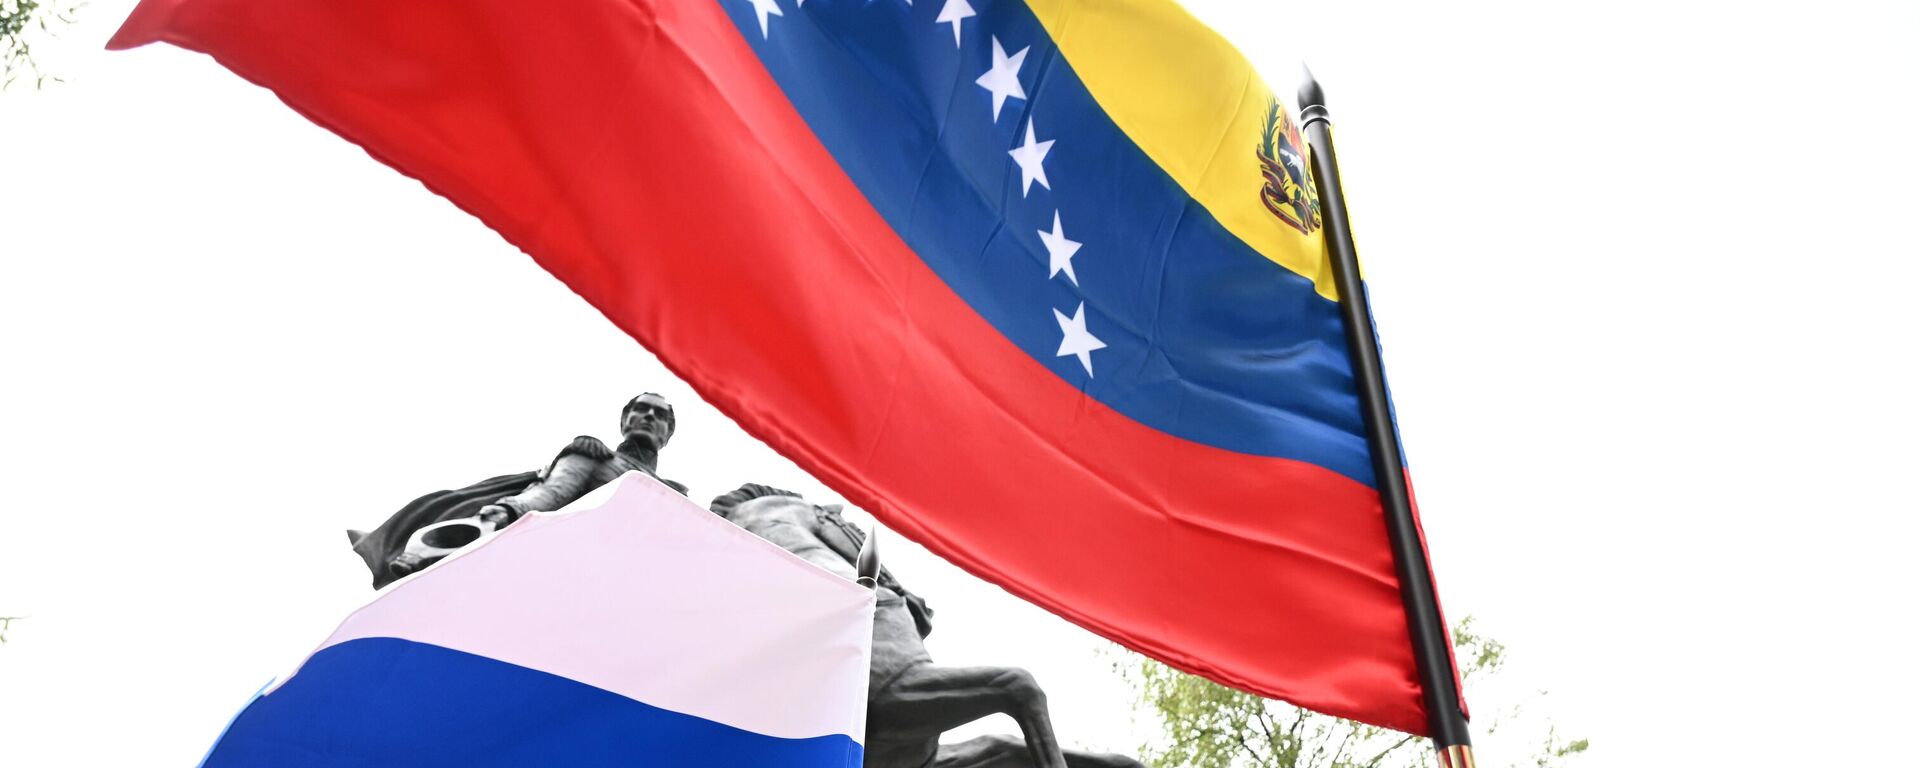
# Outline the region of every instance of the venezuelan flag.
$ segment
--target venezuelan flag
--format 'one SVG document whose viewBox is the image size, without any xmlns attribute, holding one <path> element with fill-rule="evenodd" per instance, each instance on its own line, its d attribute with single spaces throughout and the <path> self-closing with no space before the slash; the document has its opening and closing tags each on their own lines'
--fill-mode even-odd
<svg viewBox="0 0 1920 768">
<path fill-rule="evenodd" d="M 1304 152 L 1290 109 L 1225 41 L 1166 0 L 574 0 L 533 9 L 512 0 L 144 0 L 112 43 L 122 48 L 161 40 L 204 53 L 482 219 L 580 294 L 741 424 L 890 525 L 972 572 L 1091 630 L 1192 672 L 1330 713 L 1423 734 L 1427 727 Z"/>
</svg>

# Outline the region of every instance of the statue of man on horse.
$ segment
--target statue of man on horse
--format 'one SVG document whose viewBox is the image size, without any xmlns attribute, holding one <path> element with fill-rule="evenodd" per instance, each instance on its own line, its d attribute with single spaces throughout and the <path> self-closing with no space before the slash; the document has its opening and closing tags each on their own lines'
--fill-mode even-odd
<svg viewBox="0 0 1920 768">
<path fill-rule="evenodd" d="M 842 518 L 838 505 L 814 506 L 789 491 L 750 483 L 713 500 L 712 512 L 824 569 L 852 580 L 864 575 L 859 563 L 864 554 L 877 597 L 870 669 L 864 764 L 870 768 L 1142 768 L 1140 763 L 1124 756 L 1062 749 L 1053 731 L 1045 694 L 1031 674 L 1017 667 L 945 667 L 934 664 L 923 642 L 932 629 L 932 609 L 875 560 L 877 551 L 865 534 Z M 592 437 L 577 438 L 541 472 L 501 476 L 455 491 L 440 491 L 417 499 L 370 533 L 349 532 L 354 547 L 372 573 L 376 589 L 420 569 L 485 534 L 530 512 L 556 510 L 630 470 L 656 477 L 657 458 L 675 427 L 671 405 L 651 392 L 635 398 L 622 411 L 623 442 L 614 450 Z M 939 744 L 939 736 L 952 729 L 993 714 L 1008 714 L 1020 725 L 1022 737 L 985 736 L 954 744 Z M 686 487 L 661 479 L 684 494 Z"/>
</svg>

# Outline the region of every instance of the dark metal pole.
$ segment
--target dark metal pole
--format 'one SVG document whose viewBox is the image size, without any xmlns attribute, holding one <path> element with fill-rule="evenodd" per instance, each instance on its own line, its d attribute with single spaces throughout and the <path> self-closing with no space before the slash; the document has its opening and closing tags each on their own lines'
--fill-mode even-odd
<svg viewBox="0 0 1920 768">
<path fill-rule="evenodd" d="M 1338 171 L 1323 90 L 1308 71 L 1300 88 L 1301 122 L 1311 148 L 1311 166 L 1323 209 L 1323 223 L 1372 457 L 1372 464 L 1382 501 L 1432 735 L 1442 768 L 1472 768 L 1473 760 L 1466 718 L 1461 706 L 1446 629 L 1442 623 L 1427 558 L 1416 527 L 1398 439 L 1391 416 L 1376 333 L 1361 276 Z"/>
<path fill-rule="evenodd" d="M 856 581 L 869 589 L 874 589 L 877 585 L 877 578 L 880 572 L 880 559 L 877 542 L 877 528 L 868 528 L 855 557 Z"/>
</svg>

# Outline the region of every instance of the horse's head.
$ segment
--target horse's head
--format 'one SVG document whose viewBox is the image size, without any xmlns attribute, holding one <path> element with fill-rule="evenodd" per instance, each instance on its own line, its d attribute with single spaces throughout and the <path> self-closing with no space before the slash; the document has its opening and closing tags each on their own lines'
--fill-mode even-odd
<svg viewBox="0 0 1920 768">
<path fill-rule="evenodd" d="M 850 579 L 871 579 L 878 573 L 878 555 L 871 545 L 863 546 L 856 533 L 852 538 L 839 526 L 838 505 L 822 507 L 807 502 L 797 494 L 768 486 L 749 484 L 716 498 L 709 507 L 715 513 L 749 531 L 821 567 Z"/>
<path fill-rule="evenodd" d="M 774 519 L 784 519 L 798 514 L 796 507 L 812 508 L 799 494 L 774 487 L 750 483 L 728 493 L 715 498 L 710 504 L 710 511 L 743 527 L 749 527 L 749 523 L 759 524 Z"/>
<path fill-rule="evenodd" d="M 748 483 L 735 491 L 716 498 L 709 507 L 718 515 L 832 572 L 880 590 L 883 600 L 888 593 L 904 598 L 919 636 L 924 637 L 931 632 L 933 611 L 922 598 L 907 591 L 880 563 L 876 536 L 864 533 L 841 517 L 839 505 L 815 506 L 790 491 Z"/>
</svg>

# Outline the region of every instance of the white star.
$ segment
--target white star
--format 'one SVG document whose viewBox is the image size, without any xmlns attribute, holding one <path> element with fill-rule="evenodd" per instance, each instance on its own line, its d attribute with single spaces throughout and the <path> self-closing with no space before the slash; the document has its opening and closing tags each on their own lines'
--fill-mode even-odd
<svg viewBox="0 0 1920 768">
<path fill-rule="evenodd" d="M 1023 180 L 1023 189 L 1023 199 L 1036 179 L 1042 187 L 1050 189 L 1043 163 L 1055 140 L 1037 142 L 1031 117 L 1025 132 L 1025 144 L 1008 151 L 1020 168 Z"/>
<path fill-rule="evenodd" d="M 1053 312 L 1064 336 L 1055 356 L 1076 355 L 1090 377 L 1094 374 L 1090 356 L 1091 351 L 1106 348 L 1106 344 L 1089 333 L 1086 327 L 1083 300 L 1071 319 L 1054 308 Z"/>
<path fill-rule="evenodd" d="M 765 40 L 768 35 L 768 16 L 783 16 L 783 13 L 777 4 L 777 0 L 748 0 L 754 7 Z"/>
<path fill-rule="evenodd" d="M 975 82 L 993 94 L 993 115 L 996 122 L 1005 101 L 1009 96 L 1025 100 L 1026 95 L 1018 78 L 1019 70 L 1030 47 L 1024 47 L 1009 58 L 996 36 L 992 40 L 993 66 Z"/>
<path fill-rule="evenodd" d="M 948 0 L 936 18 L 936 23 L 948 23 L 952 25 L 956 48 L 960 47 L 961 41 L 961 20 L 975 16 L 975 11 L 967 0 Z"/>
<path fill-rule="evenodd" d="M 1081 247 L 1082 243 L 1070 240 L 1064 234 L 1059 214 L 1057 210 L 1054 215 L 1052 232 L 1041 230 L 1037 232 L 1049 254 L 1050 269 L 1049 278 L 1064 272 L 1072 283 L 1077 285 L 1077 278 L 1074 271 L 1071 259 Z"/>
</svg>

